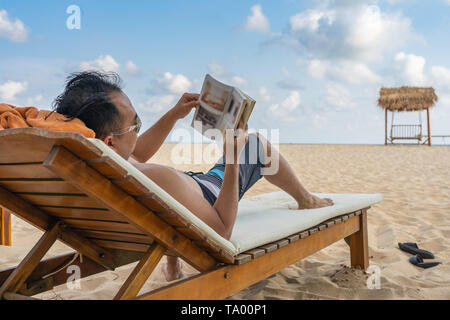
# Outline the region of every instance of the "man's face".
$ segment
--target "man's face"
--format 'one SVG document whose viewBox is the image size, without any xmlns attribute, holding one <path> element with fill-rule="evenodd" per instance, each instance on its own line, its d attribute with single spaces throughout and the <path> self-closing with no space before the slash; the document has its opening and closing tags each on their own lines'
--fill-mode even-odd
<svg viewBox="0 0 450 320">
<path fill-rule="evenodd" d="M 137 140 L 137 132 L 135 130 L 127 132 L 121 135 L 110 135 L 106 136 L 103 140 L 106 144 L 121 156 L 127 160 L 133 152 L 135 148 Z M 115 104 L 119 111 L 121 115 L 122 121 L 119 131 L 130 127 L 136 124 L 136 120 L 137 114 L 129 99 L 126 94 L 121 91 L 117 91 L 110 94 L 111 102 Z"/>
</svg>

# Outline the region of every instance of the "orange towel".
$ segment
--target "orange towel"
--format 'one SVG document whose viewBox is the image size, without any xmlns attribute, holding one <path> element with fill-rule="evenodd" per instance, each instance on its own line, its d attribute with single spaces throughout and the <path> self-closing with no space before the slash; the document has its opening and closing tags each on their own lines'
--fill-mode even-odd
<svg viewBox="0 0 450 320">
<path fill-rule="evenodd" d="M 53 131 L 76 132 L 83 134 L 87 138 L 95 138 L 95 132 L 87 127 L 81 119 L 75 119 L 65 123 L 63 120 L 69 120 L 65 116 L 55 112 L 50 115 L 47 119 L 44 118 L 52 112 L 48 110 L 38 110 L 34 107 L 17 107 L 10 105 L 0 103 L 0 130 L 12 128 L 31 127 L 35 127 Z"/>
<path fill-rule="evenodd" d="M 46 118 L 52 111 L 46 110 L 38 110 L 34 107 L 17 107 L 10 105 L 0 103 L 0 130 L 6 129 L 26 127 L 35 127 L 53 131 L 76 132 L 80 133 L 88 138 L 95 138 L 95 132 L 87 127 L 82 120 L 77 119 L 67 122 L 62 120 L 68 120 L 67 117 L 55 112 Z M 11 245 L 11 224 L 10 213 L 4 209 L 0 208 L 0 245 Z"/>
<path fill-rule="evenodd" d="M 1 207 L 0 208 L 0 245 L 9 246 L 11 246 L 11 216 L 9 212 Z"/>
</svg>

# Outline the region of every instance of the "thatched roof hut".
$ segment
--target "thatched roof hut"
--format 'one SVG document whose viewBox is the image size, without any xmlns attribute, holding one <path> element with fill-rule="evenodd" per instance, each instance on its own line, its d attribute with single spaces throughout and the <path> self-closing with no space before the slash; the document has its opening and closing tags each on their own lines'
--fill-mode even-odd
<svg viewBox="0 0 450 320">
<path fill-rule="evenodd" d="M 378 105 L 384 109 L 391 111 L 418 111 L 425 110 L 433 106 L 438 100 L 437 95 L 432 87 L 425 88 L 417 87 L 408 87 L 404 86 L 399 88 L 380 88 L 380 96 L 378 100 Z"/>
</svg>

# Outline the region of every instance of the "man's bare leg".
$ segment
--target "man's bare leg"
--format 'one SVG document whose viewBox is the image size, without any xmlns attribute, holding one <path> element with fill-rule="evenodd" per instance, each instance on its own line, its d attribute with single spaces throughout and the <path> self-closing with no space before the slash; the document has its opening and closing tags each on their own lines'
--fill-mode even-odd
<svg viewBox="0 0 450 320">
<path fill-rule="evenodd" d="M 293 197 L 297 201 L 299 209 L 308 209 L 329 206 L 333 205 L 333 201 L 331 199 L 327 198 L 322 199 L 311 194 L 305 189 L 297 177 L 294 171 L 285 158 L 280 154 L 276 148 L 272 148 L 271 144 L 265 137 L 260 134 L 257 134 L 262 141 L 267 155 L 273 159 L 278 159 L 279 163 L 278 172 L 272 175 L 264 175 L 264 178 L 271 183 L 275 185 Z M 271 163 L 270 163 L 265 166 L 270 167 Z"/>
<path fill-rule="evenodd" d="M 181 271 L 181 262 L 179 258 L 178 257 L 170 256 L 166 256 L 167 260 L 167 263 L 163 265 L 163 272 L 167 281 L 169 282 L 178 279 L 180 279 L 183 275 Z"/>
</svg>

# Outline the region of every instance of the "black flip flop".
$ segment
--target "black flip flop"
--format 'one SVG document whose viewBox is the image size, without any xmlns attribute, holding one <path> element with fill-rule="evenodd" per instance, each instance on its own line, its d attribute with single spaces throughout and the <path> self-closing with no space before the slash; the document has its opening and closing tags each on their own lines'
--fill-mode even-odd
<svg viewBox="0 0 450 320">
<path fill-rule="evenodd" d="M 398 243 L 399 248 L 403 251 L 416 255 L 420 255 L 422 258 L 427 259 L 433 259 L 435 258 L 433 254 L 431 252 L 421 249 L 419 249 L 416 243 Z"/>
<path fill-rule="evenodd" d="M 440 262 L 423 262 L 423 258 L 418 254 L 411 257 L 410 256 L 409 262 L 412 264 L 422 268 L 430 268 L 438 265 L 442 263 Z"/>
</svg>

